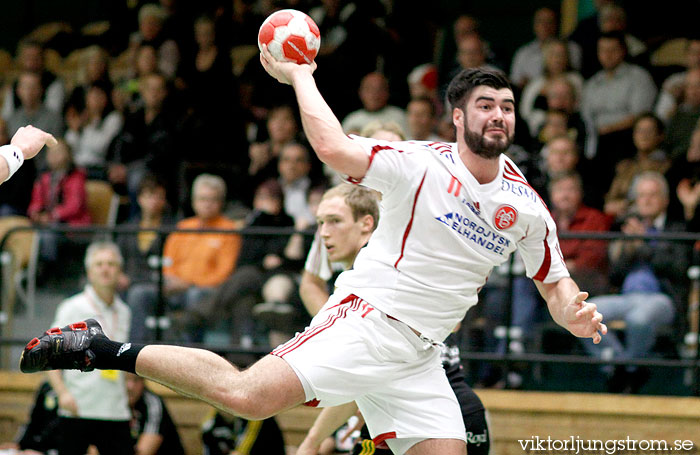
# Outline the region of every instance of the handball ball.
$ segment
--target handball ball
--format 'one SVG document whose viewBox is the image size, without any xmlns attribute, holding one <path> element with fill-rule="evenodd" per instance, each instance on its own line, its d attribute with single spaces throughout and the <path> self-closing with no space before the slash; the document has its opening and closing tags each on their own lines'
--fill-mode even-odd
<svg viewBox="0 0 700 455">
<path fill-rule="evenodd" d="M 279 61 L 293 62 L 299 64 L 310 64 L 316 56 L 320 47 L 320 33 L 317 25 L 309 16 L 300 11 L 292 9 L 284 9 L 272 13 L 261 25 L 258 36 L 258 45 L 262 52 L 262 45 L 266 44 L 272 56 Z"/>
</svg>

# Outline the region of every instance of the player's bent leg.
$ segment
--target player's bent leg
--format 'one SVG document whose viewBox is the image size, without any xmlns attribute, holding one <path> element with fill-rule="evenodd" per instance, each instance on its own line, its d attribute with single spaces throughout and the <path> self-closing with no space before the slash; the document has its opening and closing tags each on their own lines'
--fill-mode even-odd
<svg viewBox="0 0 700 455">
<path fill-rule="evenodd" d="M 201 399 L 224 411 L 252 419 L 262 419 L 299 404 L 305 401 L 304 387 L 294 371 L 285 361 L 277 357 L 267 356 L 249 369 L 242 372 L 217 354 L 206 350 L 164 345 L 135 345 L 110 340 L 105 336 L 99 323 L 91 319 L 61 328 L 54 328 L 31 340 L 24 350 L 20 359 L 20 370 L 26 373 L 59 369 L 75 369 L 86 371 L 97 369 L 114 369 L 133 372 L 163 384 L 185 395 Z"/>
<path fill-rule="evenodd" d="M 467 455 L 466 445 L 464 441 L 457 439 L 426 439 L 414 445 L 406 451 L 406 455 L 432 455 L 436 454 L 447 455 Z"/>
<path fill-rule="evenodd" d="M 224 411 L 250 419 L 258 420 L 266 418 L 304 402 L 305 394 L 301 382 L 291 367 L 282 359 L 268 355 L 246 370 L 241 371 L 217 354 L 205 350 L 163 345 L 148 345 L 141 350 L 136 362 L 136 373 L 165 385 L 185 395 L 200 399 Z"/>
</svg>

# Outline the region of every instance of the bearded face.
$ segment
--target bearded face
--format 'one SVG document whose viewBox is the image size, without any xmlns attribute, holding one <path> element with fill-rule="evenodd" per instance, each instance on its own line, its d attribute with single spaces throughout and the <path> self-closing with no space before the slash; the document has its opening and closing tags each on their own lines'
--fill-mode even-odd
<svg viewBox="0 0 700 455">
<path fill-rule="evenodd" d="M 487 159 L 494 159 L 499 157 L 501 153 L 505 152 L 513 142 L 514 132 L 509 130 L 508 125 L 501 120 L 494 120 L 485 124 L 480 132 L 474 131 L 470 129 L 466 114 L 463 121 L 464 129 L 464 140 L 471 151 L 477 155 Z M 505 133 L 499 134 L 489 131 L 500 129 Z"/>
</svg>

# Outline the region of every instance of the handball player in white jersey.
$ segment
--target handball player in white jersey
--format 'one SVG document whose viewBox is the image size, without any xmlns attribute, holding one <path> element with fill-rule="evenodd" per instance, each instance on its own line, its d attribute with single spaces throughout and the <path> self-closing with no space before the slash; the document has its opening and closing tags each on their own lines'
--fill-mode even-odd
<svg viewBox="0 0 700 455">
<path fill-rule="evenodd" d="M 476 69 L 462 71 L 450 84 L 448 94 L 457 135 L 457 144 L 394 142 L 348 137 L 317 88 L 312 74 L 316 66 L 276 62 L 264 46 L 260 61 L 271 76 L 295 89 L 305 133 L 319 159 L 351 181 L 382 192 L 382 218 L 367 247 L 358 255 L 353 269 L 343 273 L 336 282 L 337 289 L 306 330 L 243 372 L 209 351 L 174 346 L 125 344 L 107 339 L 94 321 L 49 331 L 27 344 L 19 366 L 25 372 L 60 368 L 119 369 L 136 373 L 203 400 L 223 410 L 250 419 L 263 419 L 300 404 L 327 406 L 356 401 L 373 438 L 385 441 L 395 454 L 465 454 L 465 432 L 458 405 L 440 363 L 440 344 L 477 300 L 477 293 L 493 267 L 503 262 L 519 247 L 529 276 L 534 279 L 555 321 L 576 336 L 593 338 L 596 344 L 607 330 L 595 305 L 585 302 L 586 294 L 570 279 L 558 249 L 555 226 L 544 204 L 529 186 L 514 164 L 502 154 L 513 139 L 516 102 L 504 73 Z"/>
</svg>

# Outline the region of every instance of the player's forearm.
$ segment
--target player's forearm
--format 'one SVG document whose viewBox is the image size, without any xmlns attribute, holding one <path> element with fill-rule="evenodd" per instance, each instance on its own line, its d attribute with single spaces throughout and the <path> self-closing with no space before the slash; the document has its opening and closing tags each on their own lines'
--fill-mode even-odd
<svg viewBox="0 0 700 455">
<path fill-rule="evenodd" d="M 362 177 L 366 171 L 368 159 L 361 147 L 346 136 L 339 121 L 319 92 L 311 74 L 307 72 L 297 71 L 294 75 L 292 82 L 299 106 L 302 123 L 306 137 L 320 160 L 338 172 L 355 177 Z"/>
<path fill-rule="evenodd" d="M 570 278 L 563 278 L 554 283 L 550 283 L 546 284 L 535 281 L 540 292 L 546 301 L 548 309 L 554 321 L 564 328 L 569 329 L 567 319 L 565 314 L 565 310 L 567 306 L 574 298 L 578 294 L 579 289 L 575 282 Z"/>
<path fill-rule="evenodd" d="M 301 283 L 299 288 L 300 296 L 305 307 L 310 315 L 314 316 L 318 313 L 329 297 L 327 290 L 327 286 L 326 282 L 317 276 L 305 270 L 302 275 Z"/>
</svg>

